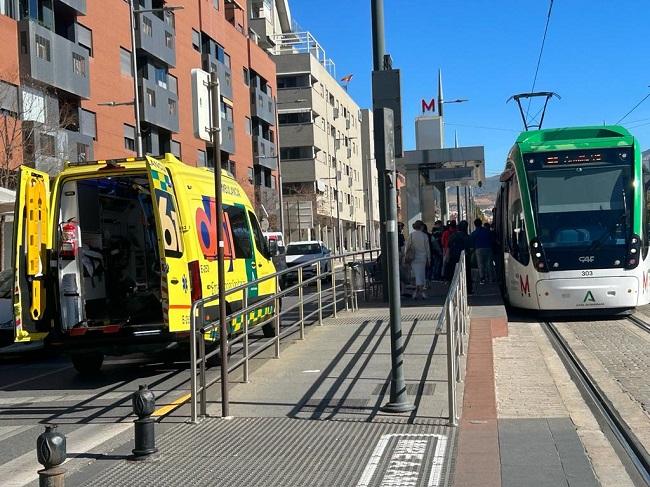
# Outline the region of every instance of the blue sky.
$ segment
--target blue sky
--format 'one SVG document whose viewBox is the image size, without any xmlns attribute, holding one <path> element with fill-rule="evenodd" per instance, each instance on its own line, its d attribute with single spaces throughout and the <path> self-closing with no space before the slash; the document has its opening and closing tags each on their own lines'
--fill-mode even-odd
<svg viewBox="0 0 650 487">
<path fill-rule="evenodd" d="M 436 96 L 437 70 L 442 68 L 445 99 L 468 98 L 470 102 L 446 106 L 446 144 L 451 147 L 456 129 L 461 145 L 485 145 L 488 176 L 500 172 L 507 153 L 522 126 L 516 104 L 505 102 L 513 94 L 531 89 L 549 4 L 547 0 L 385 0 L 386 50 L 393 56 L 393 66 L 402 70 L 402 94 L 405 149 L 415 148 L 413 119 L 420 113 L 420 99 Z M 535 90 L 556 91 L 563 99 L 550 102 L 544 127 L 614 123 L 650 91 L 650 34 L 650 6 L 646 0 L 555 0 L 544 52 Z M 370 0 L 290 0 L 293 17 L 303 28 L 312 32 L 336 64 L 338 79 L 349 73 L 355 74 L 348 91 L 362 107 L 370 107 L 372 58 L 370 14 Z M 650 143 L 650 98 L 624 121 L 646 150 Z"/>
</svg>

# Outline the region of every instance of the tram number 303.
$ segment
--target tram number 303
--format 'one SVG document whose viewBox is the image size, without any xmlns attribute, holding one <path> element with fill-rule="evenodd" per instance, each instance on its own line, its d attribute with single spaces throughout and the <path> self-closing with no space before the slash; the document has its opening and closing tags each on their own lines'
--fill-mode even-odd
<svg viewBox="0 0 650 487">
<path fill-rule="evenodd" d="M 593 276 L 593 271 L 587 270 L 583 271 L 581 273 L 582 277 Z"/>
</svg>

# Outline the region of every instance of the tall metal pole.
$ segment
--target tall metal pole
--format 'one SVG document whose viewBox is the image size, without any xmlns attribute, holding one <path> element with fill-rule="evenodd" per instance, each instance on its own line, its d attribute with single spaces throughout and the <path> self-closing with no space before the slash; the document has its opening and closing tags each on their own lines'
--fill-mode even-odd
<svg viewBox="0 0 650 487">
<path fill-rule="evenodd" d="M 373 47 L 373 62 L 374 70 L 377 71 L 383 70 L 383 60 L 385 52 L 384 31 L 384 15 L 383 0 L 371 0 L 372 29 Z"/>
<path fill-rule="evenodd" d="M 465 207 L 465 211 L 466 217 L 465 219 L 469 222 L 471 218 L 469 202 L 468 194 L 468 190 L 467 186 L 464 187 Z"/>
<path fill-rule="evenodd" d="M 141 129 L 140 102 L 138 83 L 138 72 L 136 54 L 135 20 L 135 17 L 133 0 L 129 0 L 130 25 L 131 39 L 131 45 L 132 49 L 131 56 L 131 63 L 133 74 L 134 103 L 135 125 L 135 131 L 136 153 L 138 158 L 143 157 L 143 145 Z"/>
<path fill-rule="evenodd" d="M 219 80 L 216 71 L 211 71 L 210 76 L 211 114 L 211 132 L 214 155 L 214 179 L 216 211 L 216 236 L 218 244 L 217 253 L 217 272 L 220 334 L 221 376 L 222 417 L 229 417 L 228 369 L 227 342 L 228 338 L 226 318 L 226 298 L 224 252 L 223 217 L 223 211 L 221 181 L 220 132 L 220 93 Z"/>
<path fill-rule="evenodd" d="M 285 234 L 285 222 L 283 200 L 283 188 L 281 164 L 280 147 L 280 132 L 277 97 L 274 98 L 276 137 L 276 155 L 277 161 L 278 183 L 278 191 L 280 215 L 280 230 L 283 236 L 283 240 L 287 238 Z"/>
<path fill-rule="evenodd" d="M 374 105 L 373 109 L 375 154 L 379 178 L 379 198 L 383 201 L 381 218 L 382 243 L 383 262 L 387 284 L 384 288 L 388 295 L 390 315 L 391 345 L 391 377 L 390 400 L 382 409 L 387 412 L 401 413 L 413 410 L 415 406 L 408 401 L 404 376 L 404 350 L 401 323 L 401 306 L 399 276 L 399 263 L 397 199 L 397 175 L 395 166 L 394 141 L 394 129 L 393 110 L 382 108 L 376 101 L 379 96 L 373 96 Z M 383 70 L 384 44 L 383 0 L 371 0 L 374 71 Z"/>
</svg>

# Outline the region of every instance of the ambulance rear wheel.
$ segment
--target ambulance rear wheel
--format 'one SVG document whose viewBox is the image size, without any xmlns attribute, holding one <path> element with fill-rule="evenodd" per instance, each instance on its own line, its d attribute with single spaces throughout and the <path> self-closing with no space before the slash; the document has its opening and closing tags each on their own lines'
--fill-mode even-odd
<svg viewBox="0 0 650 487">
<path fill-rule="evenodd" d="M 78 373 L 85 376 L 89 376 L 98 374 L 102 366 L 104 359 L 104 354 L 100 352 L 91 352 L 93 353 L 73 354 L 71 358 L 74 367 Z"/>
<path fill-rule="evenodd" d="M 262 328 L 263 334 L 265 338 L 272 338 L 276 336 L 275 327 L 275 320 L 272 321 L 262 326 Z M 281 312 L 282 306 L 282 301 L 280 298 L 279 303 L 279 309 L 275 312 L 277 313 Z"/>
</svg>

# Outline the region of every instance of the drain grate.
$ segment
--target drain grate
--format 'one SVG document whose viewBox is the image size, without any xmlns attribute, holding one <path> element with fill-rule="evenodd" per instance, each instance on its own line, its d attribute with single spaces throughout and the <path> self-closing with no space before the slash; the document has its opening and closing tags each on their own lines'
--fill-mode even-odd
<svg viewBox="0 0 650 487">
<path fill-rule="evenodd" d="M 434 392 L 435 388 L 435 384 L 428 383 L 422 384 L 414 383 L 406 384 L 407 395 L 412 396 L 432 396 Z M 387 394 L 390 392 L 390 385 L 383 383 L 378 383 L 372 393 L 374 395 L 382 395 L 382 393 Z"/>
</svg>

